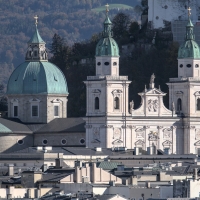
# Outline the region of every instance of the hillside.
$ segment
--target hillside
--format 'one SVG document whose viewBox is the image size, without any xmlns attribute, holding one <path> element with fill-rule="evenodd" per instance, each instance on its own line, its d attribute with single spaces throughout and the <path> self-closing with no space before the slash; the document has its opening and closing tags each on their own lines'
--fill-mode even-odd
<svg viewBox="0 0 200 200">
<path fill-rule="evenodd" d="M 93 34 L 98 33 L 102 30 L 102 23 L 105 16 L 103 7 L 107 3 L 111 4 L 110 18 L 113 18 L 123 7 L 123 11 L 130 15 L 131 19 L 138 20 L 140 15 L 137 9 L 133 7 L 140 3 L 140 1 L 126 0 L 57 0 L 39 0 L 24 1 L 18 0 L 0 0 L 0 7 L 0 60 L 1 70 L 5 72 L 0 74 L 0 82 L 5 84 L 11 71 L 24 60 L 24 56 L 27 48 L 26 43 L 34 32 L 34 21 L 33 17 L 38 14 L 39 18 L 39 23 L 38 27 L 42 37 L 47 43 L 48 48 L 52 42 L 52 38 L 55 33 L 59 34 L 61 36 L 71 45 L 75 42 L 89 39 Z M 118 9 L 112 9 L 112 3 L 114 5 L 124 4 Z M 93 12 L 96 8 L 99 12 Z"/>
</svg>

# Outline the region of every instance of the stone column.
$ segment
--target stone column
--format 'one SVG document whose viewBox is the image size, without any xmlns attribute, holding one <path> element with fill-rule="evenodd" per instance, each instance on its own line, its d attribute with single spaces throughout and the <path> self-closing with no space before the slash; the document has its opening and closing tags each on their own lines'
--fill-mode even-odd
<svg viewBox="0 0 200 200">
<path fill-rule="evenodd" d="M 177 138 L 176 139 L 177 132 L 176 134 L 177 128 L 176 126 L 173 126 L 171 127 L 172 131 L 172 152 L 170 153 L 175 154 L 177 154 L 176 140 Z"/>
<path fill-rule="evenodd" d="M 163 140 L 163 136 L 162 132 L 163 126 L 157 126 L 158 132 L 158 144 L 157 148 L 163 150 L 163 145 L 162 147 Z"/>
<path fill-rule="evenodd" d="M 147 151 L 147 147 L 149 147 L 149 140 L 148 136 L 149 134 L 148 129 L 151 127 L 149 126 L 145 126 L 143 127 L 145 131 L 144 140 L 145 144 L 144 142 L 144 150 Z"/>
</svg>

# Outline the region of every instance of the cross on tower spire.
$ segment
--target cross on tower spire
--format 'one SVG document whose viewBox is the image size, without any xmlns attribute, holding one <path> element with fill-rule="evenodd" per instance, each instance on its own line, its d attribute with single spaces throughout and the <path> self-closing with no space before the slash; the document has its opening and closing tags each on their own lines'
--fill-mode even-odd
<svg viewBox="0 0 200 200">
<path fill-rule="evenodd" d="M 107 15 L 109 11 L 109 7 L 108 3 L 105 5 L 106 9 L 106 13 Z"/>
<path fill-rule="evenodd" d="M 39 24 L 38 23 L 38 16 L 36 16 L 38 15 L 34 16 L 35 21 L 35 25 Z"/>
<path fill-rule="evenodd" d="M 191 14 L 191 10 L 192 10 L 189 6 L 188 11 L 188 18 L 190 18 Z"/>
</svg>

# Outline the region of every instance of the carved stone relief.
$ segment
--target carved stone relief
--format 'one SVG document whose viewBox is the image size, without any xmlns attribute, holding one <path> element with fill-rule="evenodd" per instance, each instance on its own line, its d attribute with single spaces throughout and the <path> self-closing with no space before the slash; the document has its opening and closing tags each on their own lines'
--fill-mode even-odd
<svg viewBox="0 0 200 200">
<path fill-rule="evenodd" d="M 121 129 L 119 128 L 114 128 L 113 135 L 113 139 L 121 139 Z"/>
<path fill-rule="evenodd" d="M 100 129 L 98 128 L 93 128 L 93 139 L 98 139 L 99 141 L 100 137 Z"/>
<path fill-rule="evenodd" d="M 138 147 L 143 147 L 144 143 L 144 141 L 143 140 L 139 140 L 135 142 L 135 146 Z"/>
<path fill-rule="evenodd" d="M 167 139 L 171 138 L 172 134 L 172 131 L 169 127 L 167 130 L 167 128 L 163 130 L 163 138 Z"/>
<path fill-rule="evenodd" d="M 136 138 L 144 138 L 145 132 L 143 128 L 139 128 L 135 130 L 136 134 Z"/>
<path fill-rule="evenodd" d="M 195 139 L 200 140 L 200 129 L 196 129 L 195 132 Z"/>
<path fill-rule="evenodd" d="M 149 99 L 148 102 L 148 108 L 149 112 L 157 112 L 158 110 L 159 105 L 158 100 L 159 99 Z"/>
<path fill-rule="evenodd" d="M 172 142 L 168 140 L 167 140 L 162 143 L 163 145 L 163 147 L 170 147 L 172 144 Z"/>
<path fill-rule="evenodd" d="M 149 135 L 149 141 L 157 141 L 158 137 L 158 133 L 154 131 L 151 131 Z"/>
</svg>

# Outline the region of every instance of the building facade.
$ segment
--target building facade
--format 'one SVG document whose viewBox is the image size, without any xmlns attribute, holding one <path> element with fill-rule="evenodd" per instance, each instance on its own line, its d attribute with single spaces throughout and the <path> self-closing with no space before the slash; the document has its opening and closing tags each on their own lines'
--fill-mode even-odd
<svg viewBox="0 0 200 200">
<path fill-rule="evenodd" d="M 200 50 L 198 44 L 194 41 L 193 25 L 189 17 L 186 29 L 186 35 L 184 44 L 179 48 L 178 69 L 178 78 L 171 78 L 168 84 L 169 88 L 169 99 L 170 109 L 166 108 L 163 103 L 163 98 L 166 94 L 159 89 L 155 87 L 154 83 L 155 75 L 152 74 L 148 88 L 145 87 L 144 91 L 138 94 L 141 96 L 141 104 L 139 108 L 135 108 L 133 101 L 129 102 L 129 92 L 128 88 L 130 83 L 127 76 L 119 76 L 119 53 L 117 45 L 112 37 L 112 33 L 110 28 L 111 22 L 107 15 L 104 25 L 104 30 L 102 38 L 97 45 L 96 50 L 96 76 L 88 76 L 85 82 L 87 89 L 87 113 L 85 118 L 86 124 L 86 146 L 89 148 L 99 147 L 106 148 L 121 148 L 135 149 L 135 154 L 141 154 L 147 152 L 151 154 L 155 153 L 158 148 L 167 153 L 179 154 L 198 153 L 199 149 L 200 119 L 200 100 L 199 96 L 200 86 L 199 68 L 200 62 Z"/>
</svg>

